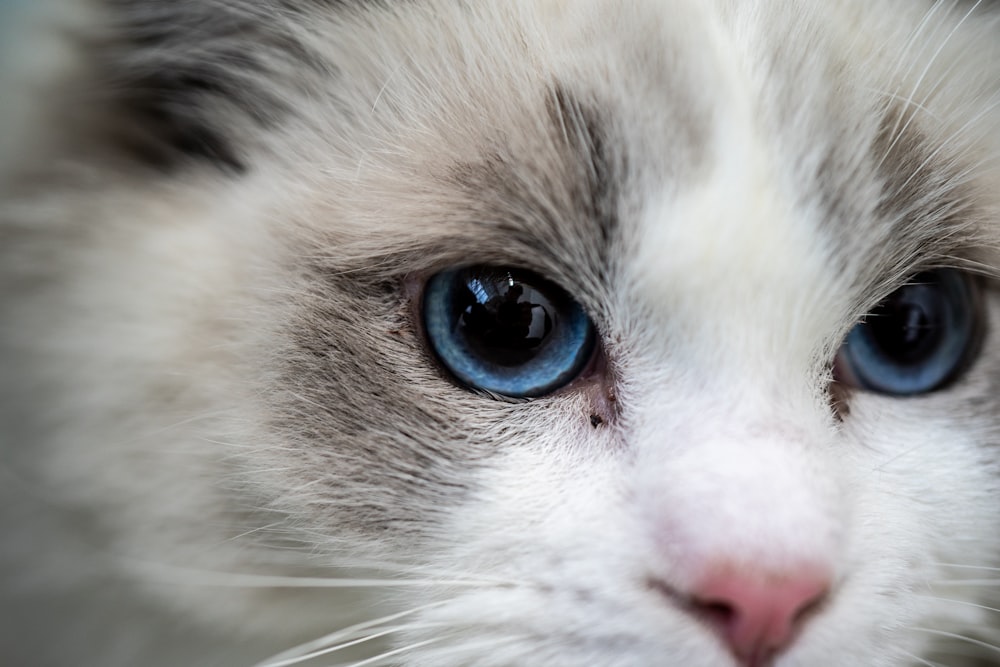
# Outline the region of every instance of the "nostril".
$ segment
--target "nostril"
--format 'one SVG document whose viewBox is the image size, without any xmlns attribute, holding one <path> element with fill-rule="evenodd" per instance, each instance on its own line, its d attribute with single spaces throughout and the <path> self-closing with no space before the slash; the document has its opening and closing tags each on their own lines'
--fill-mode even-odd
<svg viewBox="0 0 1000 667">
<path fill-rule="evenodd" d="M 692 613 L 705 622 L 716 628 L 727 628 L 733 623 L 737 615 L 736 609 L 730 605 L 722 602 L 703 603 L 693 600 L 689 607 Z"/>
</svg>

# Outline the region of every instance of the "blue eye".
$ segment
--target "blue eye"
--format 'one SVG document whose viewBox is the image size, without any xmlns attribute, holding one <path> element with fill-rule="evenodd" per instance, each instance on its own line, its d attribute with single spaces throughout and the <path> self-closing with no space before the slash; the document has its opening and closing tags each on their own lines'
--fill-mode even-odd
<svg viewBox="0 0 1000 667">
<path fill-rule="evenodd" d="M 835 375 L 839 381 L 867 390 L 893 395 L 912 395 L 930 392 L 944 386 L 966 367 L 976 349 L 979 327 L 976 295 L 973 282 L 966 274 L 953 270 L 935 270 L 919 274 L 880 304 L 851 331 L 837 357 Z"/>
<path fill-rule="evenodd" d="M 423 300 L 424 325 L 430 345 L 442 364 L 460 381 L 473 388 L 510 397 L 536 397 L 551 393 L 575 379 L 592 357 L 596 337 L 593 324 L 579 305 L 564 290 L 529 271 L 498 267 L 474 266 L 438 273 L 427 282 Z"/>
</svg>

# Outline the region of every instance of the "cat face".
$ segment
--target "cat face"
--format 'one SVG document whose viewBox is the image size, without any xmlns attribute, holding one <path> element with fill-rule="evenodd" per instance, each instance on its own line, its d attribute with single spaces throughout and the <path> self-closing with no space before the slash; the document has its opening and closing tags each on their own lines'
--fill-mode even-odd
<svg viewBox="0 0 1000 667">
<path fill-rule="evenodd" d="M 995 11 L 978 3 L 698 3 L 677 0 L 612 6 L 600 2 L 390 3 L 335 8 L 313 3 L 206 3 L 167 9 L 136 2 L 107 3 L 112 28 L 93 50 L 100 112 L 53 130 L 73 136 L 56 167 L 31 165 L 59 186 L 44 195 L 9 191 L 8 307 L 17 321 L 4 346 L 46 407 L 16 391 L 19 440 L 44 443 L 27 466 L 66 504 L 95 515 L 103 547 L 145 597 L 226 631 L 274 632 L 273 647 L 319 630 L 336 633 L 264 664 L 276 664 L 365 637 L 389 640 L 371 664 L 579 667 L 872 665 L 961 664 L 984 641 L 996 653 L 996 586 L 975 584 L 1000 566 L 997 378 L 996 213 L 1000 123 Z M 322 589 L 311 598 L 217 591 L 225 576 L 298 573 L 304 567 L 391 577 L 394 587 L 357 584 L 358 598 Z M 163 585 L 163 572 L 219 572 L 207 585 Z M 938 655 L 952 634 L 961 648 Z"/>
</svg>

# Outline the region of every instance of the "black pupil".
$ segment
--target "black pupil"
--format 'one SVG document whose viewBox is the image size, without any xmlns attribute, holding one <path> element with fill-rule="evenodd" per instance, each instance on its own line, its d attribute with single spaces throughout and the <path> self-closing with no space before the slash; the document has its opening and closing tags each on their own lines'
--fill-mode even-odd
<svg viewBox="0 0 1000 667">
<path fill-rule="evenodd" d="M 932 284 L 917 284 L 902 288 L 877 307 L 867 319 L 866 325 L 874 342 L 887 357 L 901 364 L 916 364 L 927 360 L 940 345 L 944 328 L 941 320 L 944 310 L 941 291 Z"/>
<path fill-rule="evenodd" d="M 545 286 L 536 286 L 520 280 L 510 273 L 478 273 L 462 274 L 463 285 L 459 287 L 459 293 L 455 301 L 456 313 L 456 329 L 471 352 L 498 365 L 512 367 L 523 365 L 535 357 L 546 342 L 556 323 L 556 307 L 551 297 L 542 291 Z"/>
</svg>

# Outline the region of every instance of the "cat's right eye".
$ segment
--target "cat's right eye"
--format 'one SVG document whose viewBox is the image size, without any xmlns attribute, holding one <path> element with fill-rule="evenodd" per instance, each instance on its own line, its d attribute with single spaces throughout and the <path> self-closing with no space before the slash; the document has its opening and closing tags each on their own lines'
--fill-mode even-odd
<svg viewBox="0 0 1000 667">
<path fill-rule="evenodd" d="M 941 269 L 919 274 L 883 301 L 851 331 L 838 354 L 834 368 L 835 377 L 840 382 L 863 389 L 891 395 L 911 395 L 927 393 L 943 387 L 965 370 L 978 348 L 981 327 L 974 280 L 967 274 L 952 269 Z"/>
<path fill-rule="evenodd" d="M 428 341 L 438 359 L 458 380 L 472 388 L 514 398 L 538 397 L 549 394 L 566 385 L 581 374 L 594 354 L 596 336 L 594 326 L 579 304 L 560 287 L 529 271 L 501 267 L 474 266 L 440 272 L 427 281 L 423 298 L 423 321 Z"/>
</svg>

